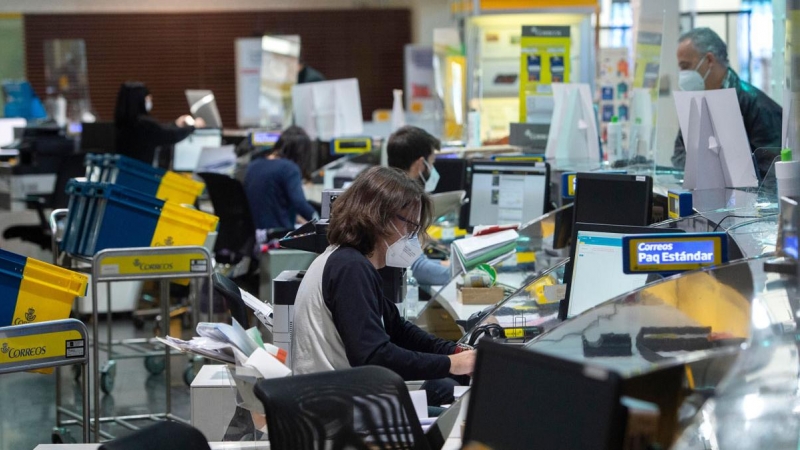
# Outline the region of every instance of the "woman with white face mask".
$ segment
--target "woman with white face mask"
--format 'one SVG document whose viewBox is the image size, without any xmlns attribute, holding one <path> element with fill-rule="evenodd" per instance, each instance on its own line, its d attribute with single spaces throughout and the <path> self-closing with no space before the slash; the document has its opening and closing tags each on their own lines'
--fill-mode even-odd
<svg viewBox="0 0 800 450">
<path fill-rule="evenodd" d="M 157 121 L 150 113 L 153 107 L 153 98 L 146 86 L 142 83 L 136 82 L 126 82 L 119 89 L 115 111 L 116 141 L 116 152 L 142 161 L 148 164 L 154 164 L 156 149 L 170 146 L 184 139 L 194 131 L 196 127 L 202 127 L 206 125 L 201 118 L 194 119 L 187 115 L 181 116 L 172 123 L 163 124 Z M 166 157 L 160 165 L 164 167 L 169 166 Z M 109 151 L 112 149 L 103 149 Z"/>
<path fill-rule="evenodd" d="M 406 126 L 399 129 L 389 137 L 387 147 L 388 165 L 403 171 L 412 179 L 417 180 L 426 192 L 433 192 L 438 185 L 439 175 L 434 165 L 435 153 L 440 147 L 440 141 L 419 127 Z M 439 286 L 447 284 L 452 279 L 448 262 L 431 259 L 422 254 L 411 265 L 413 275 L 419 284 Z"/>
<path fill-rule="evenodd" d="M 382 292 L 382 279 L 377 270 L 386 267 L 409 267 L 422 252 L 416 239 L 430 223 L 431 203 L 419 184 L 396 169 L 375 167 L 359 175 L 352 185 L 333 203 L 328 233 L 329 247 L 309 267 L 300 285 L 294 307 L 294 324 L 292 340 L 293 370 L 296 375 L 366 365 L 377 365 L 389 368 L 408 380 L 440 380 L 452 375 L 468 375 L 474 370 L 474 351 L 464 350 L 455 343 L 434 337 L 401 317 L 397 308 Z M 440 404 L 452 399 L 434 395 L 435 389 L 429 389 L 429 404 Z M 452 395 L 452 382 L 448 391 Z"/>
</svg>

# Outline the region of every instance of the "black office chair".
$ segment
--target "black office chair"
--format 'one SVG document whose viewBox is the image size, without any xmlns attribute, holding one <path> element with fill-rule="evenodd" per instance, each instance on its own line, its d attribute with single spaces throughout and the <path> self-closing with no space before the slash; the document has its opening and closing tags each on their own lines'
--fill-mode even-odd
<svg viewBox="0 0 800 450">
<path fill-rule="evenodd" d="M 211 201 L 215 215 L 219 217 L 218 234 L 214 250 L 216 261 L 224 264 L 237 264 L 246 256 L 252 256 L 255 243 L 255 228 L 246 195 L 242 184 L 237 180 L 225 175 L 214 173 L 199 173 L 198 176 L 206 183 L 206 189 Z"/>
<path fill-rule="evenodd" d="M 38 245 L 44 250 L 51 249 L 51 233 L 48 216 L 44 211 L 67 207 L 69 198 L 66 192 L 66 184 L 72 178 L 85 176 L 84 154 L 69 154 L 62 159 L 57 172 L 53 193 L 48 195 L 37 195 L 29 196 L 26 200 L 28 207 L 36 209 L 39 220 L 39 224 L 31 225 L 16 225 L 6 228 L 3 233 L 3 238 L 7 240 L 12 239 L 18 239 Z"/>
<path fill-rule="evenodd" d="M 163 421 L 136 431 L 129 435 L 109 441 L 100 446 L 98 450 L 210 450 L 210 446 L 202 433 L 198 430 L 188 425 L 182 423 L 169 421 Z"/>
<path fill-rule="evenodd" d="M 430 449 L 404 382 L 400 376 L 388 369 L 376 366 L 365 366 L 356 368 L 258 381 L 254 392 L 264 405 L 271 450 L 407 449 L 426 450 Z"/>
<path fill-rule="evenodd" d="M 224 300 L 225 304 L 230 312 L 233 319 L 245 328 L 249 328 L 249 323 L 246 306 L 242 298 L 239 286 L 227 277 L 218 273 L 213 273 L 212 278 L 215 295 L 221 296 Z M 215 299 L 215 304 L 219 303 Z"/>
</svg>

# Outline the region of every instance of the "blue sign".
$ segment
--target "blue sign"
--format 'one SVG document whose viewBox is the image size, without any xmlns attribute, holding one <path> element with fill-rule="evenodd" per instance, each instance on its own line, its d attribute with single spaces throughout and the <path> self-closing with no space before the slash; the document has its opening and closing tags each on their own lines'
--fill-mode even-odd
<svg viewBox="0 0 800 450">
<path fill-rule="evenodd" d="M 635 273 L 651 273 L 672 274 L 721 264 L 727 261 L 727 235 L 723 233 L 698 233 L 694 234 L 677 234 L 639 235 L 627 236 L 623 238 L 623 271 L 628 274 Z"/>
</svg>

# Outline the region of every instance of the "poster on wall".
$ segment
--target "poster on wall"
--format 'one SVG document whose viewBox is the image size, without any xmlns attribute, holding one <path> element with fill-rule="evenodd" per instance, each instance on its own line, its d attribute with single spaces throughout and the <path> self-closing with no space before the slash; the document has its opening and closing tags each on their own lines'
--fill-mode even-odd
<svg viewBox="0 0 800 450">
<path fill-rule="evenodd" d="M 519 93 L 520 103 L 520 122 L 534 122 L 543 105 L 552 105 L 552 83 L 569 83 L 570 65 L 570 26 L 529 26 L 522 26 Z M 542 102 L 543 97 L 549 100 Z"/>
<path fill-rule="evenodd" d="M 433 114 L 435 86 L 434 87 L 433 52 L 433 48 L 429 46 L 415 45 L 410 44 L 405 46 L 405 97 L 406 109 L 408 113 L 412 114 L 428 116 Z"/>
<path fill-rule="evenodd" d="M 260 76 L 262 56 L 261 38 L 241 38 L 236 40 L 235 45 L 236 84 L 237 106 L 237 124 L 241 128 L 257 127 L 260 123 L 259 98 L 261 80 Z"/>
<path fill-rule="evenodd" d="M 292 88 L 296 83 L 299 69 L 300 37 L 295 35 L 287 36 L 265 36 L 261 38 L 262 55 L 260 77 L 260 95 L 259 99 L 260 121 L 260 126 L 270 129 L 284 129 L 292 123 Z"/>
<path fill-rule="evenodd" d="M 600 131 L 603 142 L 607 142 L 607 126 L 615 115 L 619 121 L 624 124 L 630 121 L 631 76 L 629 52 L 628 48 L 601 48 L 599 52 L 600 70 L 597 86 L 598 111 L 600 116 Z M 622 142 L 623 148 L 627 148 L 627 138 L 629 133 L 625 132 L 627 127 L 623 126 L 623 138 Z"/>
</svg>

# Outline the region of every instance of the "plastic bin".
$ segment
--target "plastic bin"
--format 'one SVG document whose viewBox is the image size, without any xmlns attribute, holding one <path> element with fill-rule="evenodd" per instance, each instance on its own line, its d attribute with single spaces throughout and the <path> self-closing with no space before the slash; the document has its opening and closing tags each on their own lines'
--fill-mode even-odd
<svg viewBox="0 0 800 450">
<path fill-rule="evenodd" d="M 107 248 L 119 248 L 163 246 L 204 245 L 209 232 L 216 231 L 219 219 L 215 216 L 171 202 L 167 202 L 131 189 L 107 183 L 96 183 L 73 180 L 68 183 L 67 191 L 70 195 L 70 208 L 62 248 L 75 255 L 92 256 L 97 252 Z"/>
<path fill-rule="evenodd" d="M 16 325 L 34 322 L 41 322 L 68 318 L 76 297 L 86 295 L 88 277 L 79 273 L 0 249 L 0 326 Z"/>
<path fill-rule="evenodd" d="M 197 198 L 204 190 L 204 184 L 170 171 L 152 167 L 140 161 L 120 155 L 86 155 L 87 173 L 93 174 L 91 180 L 124 186 L 163 200 L 179 203 L 194 204 Z"/>
</svg>

